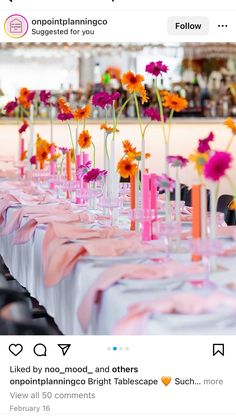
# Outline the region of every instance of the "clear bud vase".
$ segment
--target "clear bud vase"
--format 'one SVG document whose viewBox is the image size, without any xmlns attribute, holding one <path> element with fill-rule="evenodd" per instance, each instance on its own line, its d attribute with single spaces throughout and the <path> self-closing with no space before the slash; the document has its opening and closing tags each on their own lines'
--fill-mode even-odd
<svg viewBox="0 0 236 419">
<path fill-rule="evenodd" d="M 96 194 L 96 182 L 94 181 L 89 183 L 89 195 L 88 206 L 89 210 L 96 210 L 97 205 L 96 204 L 96 199 L 97 201 Z"/>
</svg>

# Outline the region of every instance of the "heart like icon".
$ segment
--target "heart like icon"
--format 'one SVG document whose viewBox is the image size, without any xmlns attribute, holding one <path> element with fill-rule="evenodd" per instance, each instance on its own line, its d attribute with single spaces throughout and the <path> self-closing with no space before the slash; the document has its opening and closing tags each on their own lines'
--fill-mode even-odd
<svg viewBox="0 0 236 419">
<path fill-rule="evenodd" d="M 12 344 L 9 346 L 9 350 L 14 356 L 18 356 L 23 350 L 23 346 L 20 344 Z"/>
<path fill-rule="evenodd" d="M 171 380 L 172 380 L 170 376 L 164 376 L 160 378 L 162 379 L 161 380 L 164 385 L 167 386 L 170 384 Z"/>
</svg>

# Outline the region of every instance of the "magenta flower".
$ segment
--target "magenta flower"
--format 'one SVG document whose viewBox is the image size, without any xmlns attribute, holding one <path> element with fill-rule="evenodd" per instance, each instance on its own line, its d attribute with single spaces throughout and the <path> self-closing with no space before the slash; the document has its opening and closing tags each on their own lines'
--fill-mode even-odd
<svg viewBox="0 0 236 419">
<path fill-rule="evenodd" d="M 87 172 L 83 178 L 86 183 L 92 182 L 97 180 L 100 174 L 100 169 L 96 168 L 91 169 L 89 172 Z"/>
<path fill-rule="evenodd" d="M 83 179 L 86 183 L 93 182 L 99 180 L 101 180 L 101 178 L 106 176 L 107 175 L 107 171 L 103 170 L 101 170 L 98 168 L 94 168 L 87 172 L 83 178 Z"/>
<path fill-rule="evenodd" d="M 156 181 L 156 185 L 160 192 L 161 191 L 168 191 L 172 192 L 174 190 L 175 186 L 175 180 L 169 177 L 165 174 L 160 175 L 162 176 L 157 176 Z"/>
<path fill-rule="evenodd" d="M 66 155 L 66 153 L 70 150 L 68 148 L 64 147 L 59 147 L 59 150 L 63 153 L 61 154 Z"/>
<path fill-rule="evenodd" d="M 161 117 L 160 114 L 156 108 L 150 108 L 152 107 L 145 109 L 144 112 L 144 116 L 148 117 L 149 118 L 153 121 L 154 121 L 154 120 L 159 122 L 161 121 Z M 166 122 L 166 116 L 164 116 L 164 122 Z"/>
<path fill-rule="evenodd" d="M 45 90 L 41 90 L 40 93 L 40 101 L 46 106 L 50 106 L 50 101 L 49 101 L 51 97 L 51 93 L 50 92 Z"/>
<path fill-rule="evenodd" d="M 8 115 L 9 114 L 12 113 L 16 108 L 18 105 L 17 98 L 15 98 L 15 101 L 11 101 L 6 104 L 4 108 L 4 109 Z"/>
<path fill-rule="evenodd" d="M 30 91 L 28 95 L 27 94 L 27 99 L 29 103 L 32 103 L 35 97 L 36 92 L 34 91 Z"/>
<path fill-rule="evenodd" d="M 151 62 L 147 65 L 146 66 L 146 72 L 150 73 L 151 74 L 156 77 L 157 77 L 163 73 L 167 73 L 168 71 L 168 66 L 166 66 L 162 61 L 158 61 L 156 62 Z"/>
<path fill-rule="evenodd" d="M 201 139 L 199 140 L 199 144 L 197 150 L 199 153 L 203 153 L 207 152 L 211 150 L 209 143 L 210 142 L 214 140 L 214 136 L 213 132 L 209 132 L 211 133 L 205 139 Z"/>
<path fill-rule="evenodd" d="M 231 165 L 233 158 L 231 154 L 227 152 L 221 151 L 216 151 L 210 158 L 206 163 L 204 167 L 204 177 L 213 181 L 217 181 L 222 177 L 225 175 L 226 170 L 228 170 L 231 166 Z"/>
<path fill-rule="evenodd" d="M 115 92 L 111 94 L 110 97 L 111 102 L 112 102 L 119 99 L 120 97 L 120 93 L 119 92 Z M 110 103 L 111 105 L 113 104 L 111 103 Z"/>
<path fill-rule="evenodd" d="M 74 118 L 73 114 L 70 112 L 68 113 L 60 113 L 57 115 L 57 119 L 63 121 L 65 121 L 70 120 Z"/>
<path fill-rule="evenodd" d="M 185 158 L 179 155 L 173 156 L 169 155 L 167 158 L 167 162 L 173 167 L 178 167 L 182 168 L 186 166 L 188 163 L 188 159 Z"/>
<path fill-rule="evenodd" d="M 36 164 L 36 157 L 34 154 L 30 159 L 30 163 L 33 165 L 34 164 Z"/>
<path fill-rule="evenodd" d="M 92 165 L 92 163 L 93 162 L 89 161 L 85 164 L 81 165 L 77 168 L 77 176 L 80 178 L 87 173 L 90 169 Z"/>
<path fill-rule="evenodd" d="M 104 91 L 102 92 L 95 93 L 92 99 L 92 104 L 103 109 L 105 109 L 106 106 L 110 105 L 112 106 L 114 101 L 119 99 L 120 95 L 119 91 L 112 94 L 111 95 Z"/>
<path fill-rule="evenodd" d="M 21 133 L 25 132 L 26 130 L 29 126 L 29 125 L 27 121 L 24 121 L 24 122 L 19 129 L 18 132 Z"/>
</svg>

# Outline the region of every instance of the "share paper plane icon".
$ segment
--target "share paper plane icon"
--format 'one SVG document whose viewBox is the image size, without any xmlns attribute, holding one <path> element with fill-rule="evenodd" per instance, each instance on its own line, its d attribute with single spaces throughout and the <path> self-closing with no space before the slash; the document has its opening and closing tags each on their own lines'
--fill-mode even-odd
<svg viewBox="0 0 236 419">
<path fill-rule="evenodd" d="M 64 357 L 70 348 L 72 346 L 70 345 L 72 344 L 58 344 L 58 346 L 62 351 Z"/>
</svg>

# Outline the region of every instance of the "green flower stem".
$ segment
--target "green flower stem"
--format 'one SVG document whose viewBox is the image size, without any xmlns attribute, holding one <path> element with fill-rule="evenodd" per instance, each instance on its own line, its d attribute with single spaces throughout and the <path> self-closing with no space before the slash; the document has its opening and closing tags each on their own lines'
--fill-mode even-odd
<svg viewBox="0 0 236 419">
<path fill-rule="evenodd" d="M 60 173 L 62 176 L 63 165 L 65 158 L 65 156 L 63 156 L 61 161 L 60 168 Z"/>
<path fill-rule="evenodd" d="M 117 114 L 117 124 L 123 111 L 129 102 L 130 102 L 131 98 L 132 97 L 129 97 L 120 108 Z"/>
<path fill-rule="evenodd" d="M 70 139 L 72 147 L 74 154 L 75 157 L 75 151 L 73 139 L 71 127 L 69 123 L 67 123 L 69 130 L 70 135 Z"/>
<path fill-rule="evenodd" d="M 144 138 L 143 135 L 142 119 L 141 118 L 139 106 L 136 92 L 135 91 L 133 95 L 134 97 L 136 110 L 139 124 L 141 135 L 142 139 Z"/>
<path fill-rule="evenodd" d="M 96 151 L 94 143 L 92 141 L 93 153 L 93 165 L 95 169 L 96 166 Z"/>
<path fill-rule="evenodd" d="M 169 145 L 170 140 L 170 136 L 172 124 L 173 114 L 174 116 L 174 112 L 173 108 L 170 112 L 170 114 L 168 124 L 168 134 L 167 141 Z"/>
<path fill-rule="evenodd" d="M 145 138 L 145 134 L 147 129 L 151 123 L 153 121 L 151 121 L 147 123 L 143 131 L 144 136 Z"/>
<path fill-rule="evenodd" d="M 227 148 L 226 146 L 226 151 L 230 151 L 228 150 L 230 149 L 234 138 L 234 134 L 233 134 L 228 143 Z"/>
<path fill-rule="evenodd" d="M 105 135 L 105 140 L 104 138 L 105 144 L 105 149 L 108 160 L 110 160 L 108 149 L 108 140 L 107 142 L 108 138 L 108 134 L 106 132 Z"/>
<path fill-rule="evenodd" d="M 162 102 L 159 90 L 157 86 L 157 79 L 155 79 L 154 82 L 154 87 L 158 103 L 159 110 L 161 119 L 162 128 L 165 142 L 167 143 L 166 131 L 165 130 L 164 114 Z"/>
</svg>

